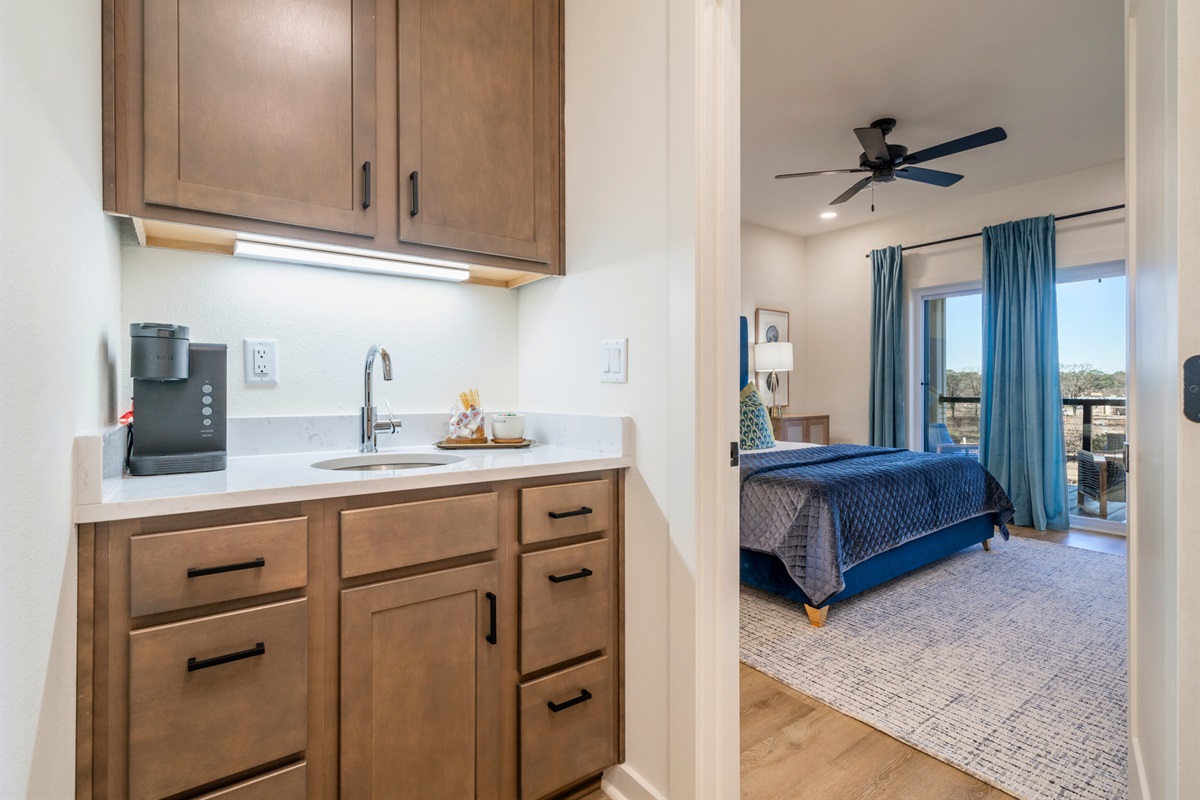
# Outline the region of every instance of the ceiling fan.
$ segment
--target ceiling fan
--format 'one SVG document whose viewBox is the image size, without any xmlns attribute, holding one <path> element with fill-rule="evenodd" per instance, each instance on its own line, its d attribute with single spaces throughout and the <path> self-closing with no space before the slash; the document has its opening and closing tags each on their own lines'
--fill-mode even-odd
<svg viewBox="0 0 1200 800">
<path fill-rule="evenodd" d="M 1003 128 L 996 127 L 930 147 L 910 154 L 905 146 L 887 143 L 885 138 L 896 126 L 896 119 L 886 118 L 874 121 L 870 127 L 853 129 L 864 151 L 859 157 L 859 168 L 780 174 L 776 179 L 847 173 L 870 173 L 833 200 L 830 205 L 844 203 L 869 185 L 876 183 L 889 183 L 898 178 L 944 187 L 950 186 L 962 179 L 963 175 L 910 166 L 1005 140 L 1008 136 Z"/>
</svg>

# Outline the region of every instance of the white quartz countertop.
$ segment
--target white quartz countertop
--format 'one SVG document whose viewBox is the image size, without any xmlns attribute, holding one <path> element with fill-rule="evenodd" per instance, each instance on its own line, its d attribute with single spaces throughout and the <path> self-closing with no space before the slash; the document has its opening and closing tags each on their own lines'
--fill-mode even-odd
<svg viewBox="0 0 1200 800">
<path fill-rule="evenodd" d="M 355 449 L 334 450 L 323 447 L 300 452 L 235 455 L 239 449 L 232 448 L 225 471 L 139 477 L 111 474 L 112 449 L 123 440 L 111 434 L 77 439 L 77 490 L 76 523 L 88 523 L 280 503 L 567 474 L 629 467 L 633 462 L 624 441 L 625 418 L 614 418 L 618 446 L 579 447 L 579 438 L 566 435 L 556 437 L 572 446 L 537 442 L 525 449 L 441 450 L 431 445 L 381 446 L 378 454 L 430 454 L 462 456 L 461 462 L 426 468 L 371 471 L 340 471 L 315 468 L 313 462 L 360 455 Z M 98 480 L 102 448 L 108 451 L 105 479 Z M 567 415 L 545 416 L 554 423 L 573 422 Z"/>
</svg>

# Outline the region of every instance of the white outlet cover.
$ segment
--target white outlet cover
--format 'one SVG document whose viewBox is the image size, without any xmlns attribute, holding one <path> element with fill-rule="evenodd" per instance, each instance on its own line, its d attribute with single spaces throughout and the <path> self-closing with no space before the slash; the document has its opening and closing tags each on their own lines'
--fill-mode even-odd
<svg viewBox="0 0 1200 800">
<path fill-rule="evenodd" d="M 601 363 L 602 369 L 601 382 L 618 383 L 627 383 L 628 359 L 628 338 L 612 340 L 601 340 L 603 357 Z"/>
<path fill-rule="evenodd" d="M 246 384 L 276 384 L 279 380 L 278 344 L 276 339 L 252 339 L 246 338 L 244 342 L 244 358 L 245 380 Z"/>
</svg>

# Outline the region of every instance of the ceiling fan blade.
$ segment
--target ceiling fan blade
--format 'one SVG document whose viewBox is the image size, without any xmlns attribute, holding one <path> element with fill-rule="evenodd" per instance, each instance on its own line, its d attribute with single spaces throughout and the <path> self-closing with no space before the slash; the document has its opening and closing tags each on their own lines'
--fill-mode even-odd
<svg viewBox="0 0 1200 800">
<path fill-rule="evenodd" d="M 904 164 L 911 164 L 920 163 L 999 142 L 1008 138 L 1005 130 L 1001 127 L 995 127 L 990 129 L 966 136 L 909 154 L 904 159 Z"/>
<path fill-rule="evenodd" d="M 866 128 L 855 128 L 854 132 L 863 148 L 864 153 L 871 161 L 880 162 L 887 162 L 891 160 L 883 132 L 879 128 L 868 127 Z"/>
<path fill-rule="evenodd" d="M 831 202 L 830 205 L 835 205 L 843 203 L 847 201 L 872 182 L 874 176 L 871 175 L 857 182 Z"/>
<path fill-rule="evenodd" d="M 867 169 L 858 168 L 856 169 L 844 169 L 820 171 L 780 174 L 775 176 L 776 179 L 781 179 L 810 176 L 851 173 L 871 172 Z"/>
<path fill-rule="evenodd" d="M 963 175 L 941 171 L 915 167 L 906 167 L 895 170 L 894 174 L 898 178 L 930 184 L 942 187 L 949 187 L 962 179 Z"/>
</svg>

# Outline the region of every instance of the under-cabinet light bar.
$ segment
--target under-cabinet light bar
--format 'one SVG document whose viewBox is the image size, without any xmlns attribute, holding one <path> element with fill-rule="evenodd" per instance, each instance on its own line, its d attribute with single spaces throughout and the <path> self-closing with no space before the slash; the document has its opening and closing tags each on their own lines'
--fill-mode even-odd
<svg viewBox="0 0 1200 800">
<path fill-rule="evenodd" d="M 470 277 L 469 266 L 465 263 L 415 257 L 385 256 L 378 254 L 367 255 L 362 251 L 337 250 L 329 247 L 285 240 L 271 241 L 238 238 L 234 245 L 234 256 L 295 263 L 329 268 L 378 273 L 455 282 L 465 281 Z"/>
</svg>

